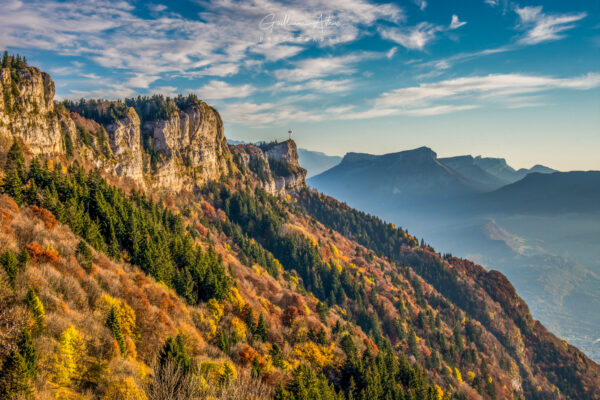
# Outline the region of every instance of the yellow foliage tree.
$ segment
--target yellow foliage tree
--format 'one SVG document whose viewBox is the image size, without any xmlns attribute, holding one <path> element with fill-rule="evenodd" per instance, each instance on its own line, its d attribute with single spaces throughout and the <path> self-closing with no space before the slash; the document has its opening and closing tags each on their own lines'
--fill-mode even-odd
<svg viewBox="0 0 600 400">
<path fill-rule="evenodd" d="M 312 342 L 307 342 L 296 346 L 293 351 L 295 356 L 307 362 L 315 368 L 320 369 L 325 366 L 330 365 L 333 361 L 333 345 L 328 347 L 326 346 L 319 346 Z"/>
<path fill-rule="evenodd" d="M 247 327 L 245 323 L 241 319 L 234 317 L 231 321 L 231 331 L 232 329 L 231 335 L 233 342 L 241 342 L 245 341 L 247 333 Z"/>
<path fill-rule="evenodd" d="M 134 339 L 134 332 L 136 324 L 136 315 L 132 308 L 126 303 L 118 299 L 112 297 L 104 293 L 101 298 L 99 307 L 103 315 L 107 316 L 112 307 L 116 307 L 115 308 L 121 329 L 121 335 Z"/>
<path fill-rule="evenodd" d="M 246 303 L 245 302 L 241 296 L 238 289 L 234 287 L 230 289 L 229 298 L 230 302 L 235 310 L 238 312 L 242 311 Z"/>
<path fill-rule="evenodd" d="M 201 375 L 209 381 L 209 383 L 220 384 L 224 384 L 228 383 L 237 379 L 237 370 L 233 364 L 229 361 L 205 361 L 200 364 L 199 369 Z"/>
<path fill-rule="evenodd" d="M 125 377 L 127 378 L 116 380 L 111 382 L 108 387 L 105 395 L 102 400 L 147 400 L 147 396 L 137 385 L 132 377 Z"/>
<path fill-rule="evenodd" d="M 455 375 L 456 379 L 459 383 L 462 382 L 463 382 L 461 372 L 457 369 L 459 368 L 454 368 Z"/>
<path fill-rule="evenodd" d="M 215 298 L 209 300 L 207 305 L 209 310 L 211 313 L 216 322 L 219 322 L 223 315 L 223 307 Z"/>
<path fill-rule="evenodd" d="M 439 385 L 436 384 L 435 387 L 436 395 L 438 400 L 442 400 L 444 396 L 444 392 Z"/>
<path fill-rule="evenodd" d="M 85 369 L 84 364 L 86 353 L 86 349 L 85 344 L 79 332 L 72 326 L 62 332 L 57 351 L 54 358 L 53 369 L 53 378 L 54 383 L 60 386 L 70 386 L 76 383 L 80 379 L 82 374 Z"/>
</svg>

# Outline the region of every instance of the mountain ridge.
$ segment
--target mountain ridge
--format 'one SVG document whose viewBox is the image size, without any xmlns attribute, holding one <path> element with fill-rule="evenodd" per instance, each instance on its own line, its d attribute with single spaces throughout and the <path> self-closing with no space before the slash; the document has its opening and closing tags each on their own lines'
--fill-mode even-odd
<svg viewBox="0 0 600 400">
<path fill-rule="evenodd" d="M 241 394 L 291 400 L 310 394 L 310 399 L 382 398 L 403 400 L 412 398 L 443 399 L 600 398 L 600 367 L 571 345 L 556 338 L 530 316 L 527 306 L 502 274 L 448 255 L 444 257 L 404 230 L 306 188 L 294 141 L 220 147 L 225 139 L 219 113 L 195 99 L 150 97 L 121 102 L 63 104 L 56 112 L 67 126 L 61 131 L 29 129 L 33 124 L 10 124 L 0 132 L 2 176 L 0 203 L 0 301 L 9 314 L 0 314 L 0 327 L 10 326 L 2 336 L 0 395 L 35 393 L 54 398 L 103 398 L 174 399 L 215 397 L 232 400 Z M 453 172 L 433 159 L 431 149 L 420 149 L 412 155 L 427 160 L 435 171 L 449 176 Z M 19 115 L 0 115 L 5 120 L 51 118 L 22 109 Z M 18 91 L 33 86 L 24 79 L 33 70 L 17 67 Z M 61 141 L 52 148 L 29 149 L 60 133 Z M 184 110 L 190 101 L 198 122 Z M 17 96 L 7 104 L 28 104 Z M 393 164 L 412 166 L 410 157 Z M 169 178 L 153 181 L 162 169 Z M 164 121 L 146 127 L 144 121 Z M 194 129 L 165 128 L 170 125 Z"/>
</svg>

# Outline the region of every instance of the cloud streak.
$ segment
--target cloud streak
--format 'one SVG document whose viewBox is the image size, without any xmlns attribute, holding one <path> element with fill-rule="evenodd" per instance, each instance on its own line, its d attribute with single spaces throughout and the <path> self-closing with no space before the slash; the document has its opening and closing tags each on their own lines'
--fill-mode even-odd
<svg viewBox="0 0 600 400">
<path fill-rule="evenodd" d="M 522 8 L 516 7 L 515 11 L 518 15 L 520 19 L 520 27 L 526 30 L 525 34 L 518 42 L 525 44 L 534 44 L 561 39 L 566 36 L 561 33 L 575 27 L 574 23 L 586 17 L 587 13 L 583 12 L 568 14 L 546 14 L 542 12 L 542 6 L 534 7 L 527 6 Z"/>
<path fill-rule="evenodd" d="M 435 40 L 439 33 L 446 32 L 450 30 L 458 29 L 467 23 L 463 21 L 460 21 L 457 15 L 452 15 L 451 22 L 447 27 L 433 24 L 426 22 L 422 22 L 412 27 L 380 27 L 379 32 L 382 37 L 401 45 L 407 49 L 423 51 L 427 45 Z"/>
</svg>

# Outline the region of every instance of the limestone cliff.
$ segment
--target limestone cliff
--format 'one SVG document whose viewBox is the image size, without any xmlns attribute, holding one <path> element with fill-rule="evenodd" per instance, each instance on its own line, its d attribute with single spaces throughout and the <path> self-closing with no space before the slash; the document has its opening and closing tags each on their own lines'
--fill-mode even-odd
<svg viewBox="0 0 600 400">
<path fill-rule="evenodd" d="M 170 188 L 176 190 L 202 184 L 210 180 L 215 180 L 228 172 L 231 158 L 224 134 L 222 121 L 217 111 L 202 101 L 184 110 L 177 111 L 165 119 L 161 119 L 144 122 L 143 127 L 144 134 L 149 137 L 155 150 L 160 154 L 159 159 L 153 167 L 154 171 L 151 178 L 155 185 L 162 188 Z"/>
<path fill-rule="evenodd" d="M 116 159 L 115 168 L 115 172 L 120 176 L 127 176 L 139 182 L 143 181 L 143 174 L 142 153 L 140 127 L 140 120 L 137 114 L 133 108 L 129 108 L 124 117 L 106 125 L 105 129 L 108 134 L 110 141 L 110 146 Z"/>
<path fill-rule="evenodd" d="M 33 67 L 17 68 L 0 68 L 0 144 L 8 145 L 14 137 L 21 139 L 26 145 L 31 154 L 56 154 L 63 152 L 63 134 L 72 134 L 74 130 L 74 124 L 64 115 L 56 112 L 54 101 L 55 86 L 49 75 Z"/>
<path fill-rule="evenodd" d="M 239 162 L 244 167 L 254 172 L 261 182 L 262 187 L 269 193 L 275 195 L 283 195 L 305 187 L 306 170 L 299 166 L 297 148 L 295 141 L 289 140 L 281 143 L 276 142 L 265 144 L 258 146 L 250 144 L 236 145 L 231 147 Z"/>
<path fill-rule="evenodd" d="M 54 84 L 49 75 L 34 67 L 20 66 L 0 69 L 0 148 L 7 149 L 14 139 L 21 141 L 27 153 L 34 155 L 74 157 L 91 166 L 103 169 L 108 173 L 132 179 L 140 188 L 178 190 L 191 190 L 211 180 L 216 180 L 230 171 L 232 159 L 224 134 L 223 123 L 217 111 L 195 97 L 168 99 L 157 96 L 123 102 L 102 100 L 55 103 L 54 98 L 55 91 Z"/>
</svg>

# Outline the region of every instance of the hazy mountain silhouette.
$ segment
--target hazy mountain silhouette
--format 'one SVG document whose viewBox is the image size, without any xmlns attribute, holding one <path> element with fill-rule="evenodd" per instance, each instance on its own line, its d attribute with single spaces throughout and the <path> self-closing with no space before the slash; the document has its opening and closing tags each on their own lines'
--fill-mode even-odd
<svg viewBox="0 0 600 400">
<path fill-rule="evenodd" d="M 600 328 L 600 319 L 587 317 L 583 303 L 595 308 L 600 307 L 600 264 L 598 260 L 600 225 L 600 172 L 557 172 L 548 167 L 537 165 L 529 169 L 514 170 L 504 159 L 463 156 L 438 159 L 435 152 L 427 147 L 383 155 L 348 153 L 340 164 L 308 180 L 310 185 L 351 205 L 406 227 L 412 233 L 425 238 L 438 249 L 476 260 L 490 269 L 497 269 L 507 274 L 528 302 L 535 316 L 569 340 L 577 343 L 596 359 L 600 359 L 600 347 L 596 333 Z"/>
<path fill-rule="evenodd" d="M 600 171 L 575 171 L 569 172 L 542 173 L 536 172 L 527 174 L 523 179 L 481 196 L 481 205 L 485 211 L 518 213 L 583 213 L 600 211 Z"/>
<path fill-rule="evenodd" d="M 489 191 L 497 189 L 505 185 L 507 181 L 485 170 L 476 164 L 474 157 L 469 155 L 463 155 L 465 156 L 460 156 L 444 158 L 439 159 L 439 161 L 460 173 L 464 176 L 468 177 L 479 184 L 482 191 Z"/>
<path fill-rule="evenodd" d="M 309 178 L 319 174 L 337 165 L 342 161 L 342 157 L 338 156 L 332 156 L 321 152 L 302 149 L 298 149 L 299 164 L 307 170 L 307 177 Z"/>
<path fill-rule="evenodd" d="M 346 200 L 350 199 L 353 204 L 371 209 L 373 204 L 393 204 L 398 207 L 418 208 L 452 199 L 466 198 L 482 191 L 481 183 L 460 173 L 441 162 L 434 151 L 425 146 L 417 149 L 382 155 L 373 155 L 361 153 L 347 153 L 340 164 L 309 180 L 310 185 L 326 193 Z"/>
</svg>

